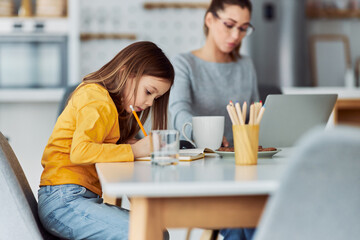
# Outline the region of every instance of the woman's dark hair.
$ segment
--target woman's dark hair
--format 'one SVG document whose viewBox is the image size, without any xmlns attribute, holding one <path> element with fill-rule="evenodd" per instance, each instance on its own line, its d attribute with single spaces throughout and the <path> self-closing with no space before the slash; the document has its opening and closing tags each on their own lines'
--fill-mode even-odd
<svg viewBox="0 0 360 240">
<path fill-rule="evenodd" d="M 243 9 L 248 9 L 251 14 L 252 12 L 252 4 L 250 0 L 212 0 L 205 14 L 205 18 L 208 13 L 210 13 L 216 16 L 218 11 L 224 10 L 226 4 L 227 5 L 236 5 L 242 8 Z M 235 47 L 233 51 L 230 54 L 232 60 L 235 61 L 236 59 L 240 58 L 240 54 L 239 52 L 241 44 L 241 42 L 239 45 Z M 204 27 L 203 25 L 205 36 L 207 36 L 209 31 L 208 26 L 207 28 L 206 24 L 204 20 Z"/>
</svg>

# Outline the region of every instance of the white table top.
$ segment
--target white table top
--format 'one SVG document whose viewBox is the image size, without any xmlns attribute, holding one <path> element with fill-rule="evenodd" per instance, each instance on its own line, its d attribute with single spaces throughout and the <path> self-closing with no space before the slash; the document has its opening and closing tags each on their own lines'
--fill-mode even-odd
<svg viewBox="0 0 360 240">
<path fill-rule="evenodd" d="M 125 195 L 132 197 L 136 196 L 153 197 L 220 196 L 243 195 L 253 195 L 270 194 L 278 188 L 279 180 L 283 173 L 288 159 L 293 149 L 287 148 L 281 151 L 271 158 L 258 158 L 258 165 L 250 166 L 239 166 L 235 165 L 234 158 L 222 158 L 215 156 L 208 157 L 190 162 L 181 162 L 177 165 L 165 166 L 159 166 L 153 165 L 149 162 L 135 161 L 137 162 L 113 163 L 100 163 L 96 164 L 97 171 L 101 182 L 104 193 L 110 196 L 121 197 Z"/>
</svg>

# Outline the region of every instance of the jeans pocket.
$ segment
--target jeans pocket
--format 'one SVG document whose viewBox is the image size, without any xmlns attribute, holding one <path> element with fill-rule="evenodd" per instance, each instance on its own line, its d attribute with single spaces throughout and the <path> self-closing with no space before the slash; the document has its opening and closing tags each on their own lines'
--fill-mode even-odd
<svg viewBox="0 0 360 240">
<path fill-rule="evenodd" d="M 38 208 L 40 209 L 45 207 L 53 201 L 57 199 L 59 199 L 59 194 L 58 189 L 47 190 L 46 188 L 49 186 L 43 186 L 45 187 L 41 187 L 38 192 Z"/>
<path fill-rule="evenodd" d="M 64 186 L 63 191 L 64 199 L 66 202 L 71 201 L 77 198 L 81 197 L 85 194 L 87 190 L 85 187 L 78 185 L 69 185 L 65 187 Z"/>
<path fill-rule="evenodd" d="M 85 193 L 86 192 L 86 188 L 81 186 L 75 186 L 71 187 L 67 189 L 69 194 L 70 192 L 73 195 L 80 195 Z"/>
</svg>

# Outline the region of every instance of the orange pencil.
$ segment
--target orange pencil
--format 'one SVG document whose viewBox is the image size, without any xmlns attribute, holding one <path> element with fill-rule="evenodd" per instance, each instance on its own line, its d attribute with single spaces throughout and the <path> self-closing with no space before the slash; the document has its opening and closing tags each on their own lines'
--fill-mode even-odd
<svg viewBox="0 0 360 240">
<path fill-rule="evenodd" d="M 139 118 L 132 105 L 130 105 L 130 109 L 131 109 L 133 114 L 139 125 L 145 137 L 146 135 L 147 137 L 147 134 Z"/>
</svg>

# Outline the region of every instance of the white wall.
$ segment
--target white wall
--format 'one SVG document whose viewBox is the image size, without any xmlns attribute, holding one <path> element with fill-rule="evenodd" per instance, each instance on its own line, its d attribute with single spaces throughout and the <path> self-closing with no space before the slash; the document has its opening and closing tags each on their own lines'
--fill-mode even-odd
<svg viewBox="0 0 360 240">
<path fill-rule="evenodd" d="M 142 3 L 150 1 L 138 0 L 127 1 L 123 0 L 105 0 L 101 1 L 93 0 L 81 0 L 80 7 L 80 31 L 96 33 L 102 32 L 109 33 L 126 33 L 135 34 L 138 38 L 134 41 L 146 40 L 155 42 L 170 58 L 178 53 L 193 50 L 201 47 L 204 42 L 203 25 L 203 19 L 206 9 L 199 8 L 195 9 L 159 9 L 145 10 Z M 80 63 L 82 76 L 98 69 L 108 61 L 122 49 L 134 40 L 97 40 L 85 41 L 81 43 Z M 165 2 L 180 2 L 175 0 L 168 0 Z M 196 2 L 210 2 L 206 0 L 200 0 Z"/>
<path fill-rule="evenodd" d="M 40 181 L 40 177 L 42 170 L 41 161 L 41 157 L 56 120 L 58 108 L 58 102 L 9 102 L 0 104 L 0 131 L 7 137 L 23 169 L 35 196 L 37 199 L 37 192 Z"/>
</svg>

